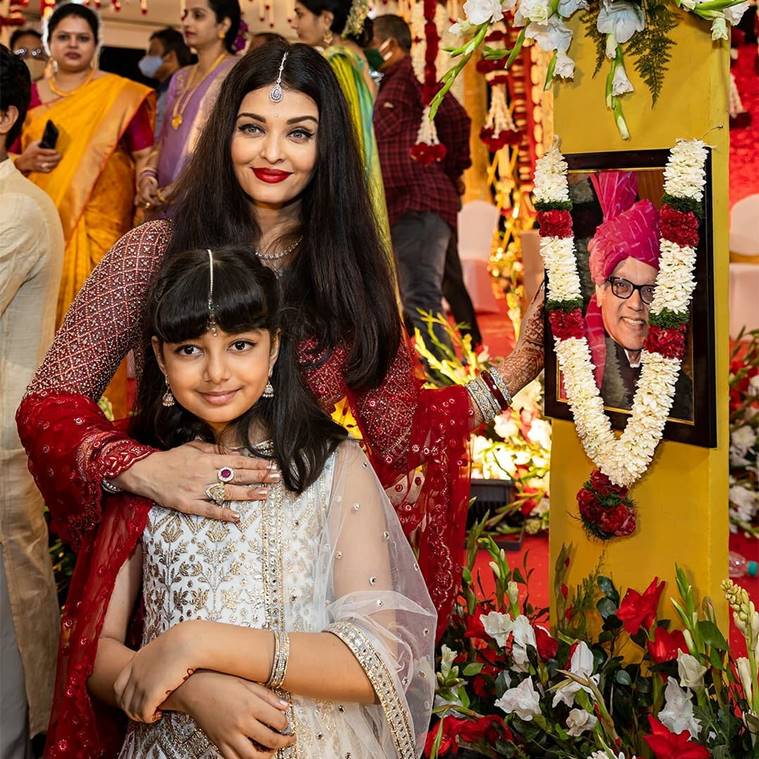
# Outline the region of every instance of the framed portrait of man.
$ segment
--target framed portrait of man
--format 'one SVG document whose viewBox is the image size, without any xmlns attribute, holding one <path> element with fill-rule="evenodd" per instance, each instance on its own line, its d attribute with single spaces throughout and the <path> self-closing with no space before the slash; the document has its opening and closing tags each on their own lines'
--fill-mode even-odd
<svg viewBox="0 0 759 759">
<path fill-rule="evenodd" d="M 583 292 L 584 327 L 594 365 L 594 377 L 614 429 L 623 430 L 629 417 L 641 368 L 641 353 L 648 331 L 648 317 L 655 290 L 659 264 L 659 212 L 664 191 L 664 170 L 669 150 L 650 150 L 566 155 L 577 260 Z M 706 165 L 707 183 L 697 252 L 696 279 L 684 356 L 663 438 L 706 447 L 716 446 L 716 411 L 711 174 L 711 156 Z M 571 412 L 553 347 L 553 339 L 546 319 L 546 415 L 571 420 Z"/>
</svg>

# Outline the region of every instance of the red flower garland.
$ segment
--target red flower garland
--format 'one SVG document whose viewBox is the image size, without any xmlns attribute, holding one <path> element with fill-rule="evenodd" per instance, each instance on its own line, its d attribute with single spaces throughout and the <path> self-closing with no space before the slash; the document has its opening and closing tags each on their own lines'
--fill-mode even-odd
<svg viewBox="0 0 759 759">
<path fill-rule="evenodd" d="M 411 147 L 411 157 L 422 165 L 426 166 L 444 159 L 447 151 L 446 146 L 441 143 L 435 145 L 431 145 L 424 143 L 417 143 Z"/>
<path fill-rule="evenodd" d="M 645 349 L 649 352 L 657 352 L 666 358 L 681 359 L 684 354 L 685 347 L 687 324 L 682 324 L 675 327 L 665 328 L 650 324 L 648 334 L 645 341 Z"/>
<path fill-rule="evenodd" d="M 563 210 L 549 210 L 538 212 L 537 219 L 541 236 L 546 237 L 551 237 L 568 238 L 573 236 L 573 229 L 571 212 Z"/>
<path fill-rule="evenodd" d="M 496 152 L 507 145 L 518 145 L 522 140 L 522 130 L 503 130 L 496 136 L 493 128 L 483 127 L 480 131 L 480 139 L 488 148 L 490 152 Z"/>
<path fill-rule="evenodd" d="M 584 334 L 584 320 L 582 312 L 579 307 L 568 312 L 558 309 L 549 311 L 549 321 L 554 337 L 564 340 L 571 338 L 581 338 Z"/>
<path fill-rule="evenodd" d="M 577 494 L 580 515 L 584 526 L 589 533 L 601 539 L 606 540 L 615 537 L 627 537 L 635 531 L 637 523 L 633 502 L 628 498 L 628 488 L 615 485 L 597 468 Z"/>
<path fill-rule="evenodd" d="M 665 203 L 660 210 L 660 228 L 662 237 L 683 247 L 697 247 L 699 242 L 699 220 L 693 212 L 683 212 Z"/>
</svg>

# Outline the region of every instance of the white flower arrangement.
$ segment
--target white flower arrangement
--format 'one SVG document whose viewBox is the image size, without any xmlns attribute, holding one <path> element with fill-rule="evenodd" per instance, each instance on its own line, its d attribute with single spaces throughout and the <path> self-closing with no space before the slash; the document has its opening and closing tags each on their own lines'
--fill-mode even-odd
<svg viewBox="0 0 759 759">
<path fill-rule="evenodd" d="M 616 485 L 630 487 L 647 471 L 662 435 L 673 401 L 682 360 L 644 349 L 641 353 L 641 371 L 626 428 L 619 438 L 614 434 L 594 377 L 594 368 L 587 337 L 555 338 L 555 349 L 578 436 L 589 458 Z M 662 237 L 660 263 L 651 315 L 669 312 L 686 316 L 695 284 L 694 271 L 696 260 L 696 249 L 677 245 Z M 581 294 L 580 279 L 575 256 L 573 238 L 548 237 L 541 237 L 541 249 L 548 277 L 548 302 L 577 300 Z M 705 182 L 704 169 L 707 153 L 701 141 L 679 141 L 672 150 L 665 171 L 668 185 L 664 189 L 671 196 L 702 200 Z M 535 202 L 549 204 L 564 201 L 568 196 L 567 165 L 556 145 L 537 163 L 535 175 Z M 688 181 L 688 196 L 680 192 L 685 176 Z"/>
</svg>

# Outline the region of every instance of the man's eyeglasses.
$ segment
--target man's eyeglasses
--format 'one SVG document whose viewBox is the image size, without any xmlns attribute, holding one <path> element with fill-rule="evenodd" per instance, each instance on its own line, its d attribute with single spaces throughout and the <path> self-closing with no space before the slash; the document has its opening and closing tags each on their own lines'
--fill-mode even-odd
<svg viewBox="0 0 759 759">
<path fill-rule="evenodd" d="M 652 284 L 637 285 L 624 278 L 609 276 L 607 282 L 611 285 L 612 293 L 617 297 L 621 299 L 629 299 L 635 290 L 639 291 L 642 302 L 647 305 L 651 304 L 653 300 L 656 286 Z"/>
<path fill-rule="evenodd" d="M 28 48 L 22 47 L 13 51 L 16 56 L 25 60 L 30 58 L 37 60 L 45 60 L 47 57 L 44 48 L 40 47 L 34 48 Z"/>
</svg>

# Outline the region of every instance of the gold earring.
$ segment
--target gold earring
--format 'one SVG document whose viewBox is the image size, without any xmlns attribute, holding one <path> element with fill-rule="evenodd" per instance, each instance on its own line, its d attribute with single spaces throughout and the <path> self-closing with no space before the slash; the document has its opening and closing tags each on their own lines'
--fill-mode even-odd
<svg viewBox="0 0 759 759">
<path fill-rule="evenodd" d="M 222 30 L 220 30 L 217 34 L 218 38 L 221 40 L 225 39 L 226 35 L 226 33 Z"/>
<path fill-rule="evenodd" d="M 328 29 L 324 35 L 323 39 L 326 46 L 328 47 L 333 44 L 334 36 L 332 30 Z"/>
</svg>

